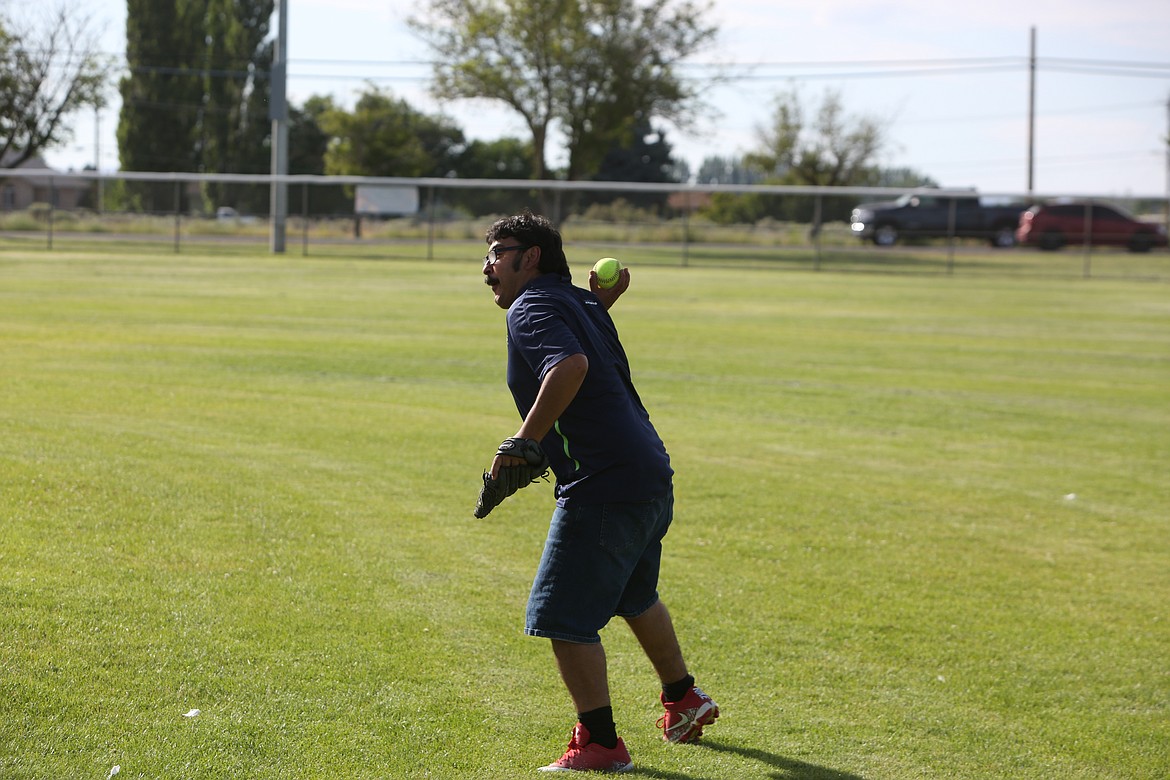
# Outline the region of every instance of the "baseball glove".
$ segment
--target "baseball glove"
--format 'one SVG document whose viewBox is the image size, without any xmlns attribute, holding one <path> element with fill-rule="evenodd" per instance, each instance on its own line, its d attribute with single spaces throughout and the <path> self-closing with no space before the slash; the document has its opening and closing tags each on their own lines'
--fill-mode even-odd
<svg viewBox="0 0 1170 780">
<path fill-rule="evenodd" d="M 514 437 L 507 439 L 500 444 L 496 454 L 523 459 L 524 463 L 500 467 L 496 478 L 492 478 L 489 472 L 485 471 L 483 475 L 483 485 L 474 513 L 476 518 L 484 518 L 505 499 L 520 489 L 542 478 L 547 481 L 549 462 L 538 442 L 534 440 Z"/>
</svg>

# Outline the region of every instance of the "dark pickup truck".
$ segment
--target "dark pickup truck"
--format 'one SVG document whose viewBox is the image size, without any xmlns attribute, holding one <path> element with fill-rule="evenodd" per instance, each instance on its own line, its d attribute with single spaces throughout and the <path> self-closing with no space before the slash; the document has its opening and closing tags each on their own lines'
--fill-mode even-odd
<svg viewBox="0 0 1170 780">
<path fill-rule="evenodd" d="M 976 195 L 952 197 L 918 191 L 901 196 L 895 201 L 861 204 L 852 211 L 851 228 L 854 234 L 879 246 L 890 246 L 904 238 L 943 238 L 952 236 L 960 238 L 976 238 L 986 240 L 994 247 L 1013 247 L 1016 242 L 1015 232 L 1018 226 L 1021 213 L 1026 210 L 1027 205 L 987 205 Z"/>
</svg>

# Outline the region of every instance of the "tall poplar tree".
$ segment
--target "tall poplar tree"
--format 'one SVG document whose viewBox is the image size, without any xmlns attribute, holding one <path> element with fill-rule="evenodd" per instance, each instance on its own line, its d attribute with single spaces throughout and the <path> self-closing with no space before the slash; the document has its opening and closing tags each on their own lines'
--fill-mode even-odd
<svg viewBox="0 0 1170 780">
<path fill-rule="evenodd" d="M 198 69 L 198 57 L 202 47 L 201 2 L 157 2 L 153 0 L 127 0 L 127 74 L 119 84 L 122 100 L 117 133 L 121 169 L 128 171 L 197 171 L 196 129 L 202 104 L 202 86 Z M 167 210 L 174 205 L 174 185 L 130 182 L 127 189 L 138 206 L 146 211 Z"/>
<path fill-rule="evenodd" d="M 120 85 L 123 101 L 118 130 L 119 152 L 123 170 L 223 173 L 260 173 L 268 171 L 270 123 L 268 119 L 269 71 L 272 59 L 272 45 L 267 39 L 274 6 L 273 0 L 127 0 L 127 60 L 129 72 Z M 214 183 L 205 187 L 202 197 L 208 207 L 242 199 L 244 208 L 262 208 L 268 195 L 264 187 L 240 191 L 238 186 Z M 141 206 L 148 210 L 170 209 L 174 203 L 173 184 L 160 187 L 134 187 Z M 190 208 L 185 192 L 181 208 Z"/>
<path fill-rule="evenodd" d="M 270 89 L 269 73 L 273 58 L 273 44 L 268 37 L 275 4 L 273 0 L 208 0 L 204 18 L 205 66 L 203 84 L 205 106 L 198 131 L 199 171 L 210 173 L 267 173 L 272 165 L 269 141 L 271 127 L 268 112 Z M 266 210 L 269 187 L 212 182 L 204 189 L 209 205 L 231 205 L 246 211 Z"/>
</svg>

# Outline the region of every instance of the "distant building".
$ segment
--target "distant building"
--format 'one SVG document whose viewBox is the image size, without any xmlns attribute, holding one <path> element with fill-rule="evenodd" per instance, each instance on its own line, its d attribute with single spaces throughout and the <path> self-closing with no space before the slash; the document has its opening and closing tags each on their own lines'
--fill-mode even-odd
<svg viewBox="0 0 1170 780">
<path fill-rule="evenodd" d="M 22 171 L 38 171 L 36 175 L 4 176 L 4 169 L 11 168 L 10 162 L 16 155 L 9 152 L 0 162 L 0 211 L 25 210 L 35 203 L 51 204 L 56 209 L 75 210 L 93 185 L 90 181 L 54 176 L 60 172 L 51 168 L 38 156 L 34 156 L 15 167 Z"/>
</svg>

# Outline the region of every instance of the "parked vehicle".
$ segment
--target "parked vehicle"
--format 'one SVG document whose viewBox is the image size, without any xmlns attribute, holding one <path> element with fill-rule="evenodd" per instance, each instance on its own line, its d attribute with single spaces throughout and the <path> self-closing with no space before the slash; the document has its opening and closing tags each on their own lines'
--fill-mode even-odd
<svg viewBox="0 0 1170 780">
<path fill-rule="evenodd" d="M 852 211 L 851 229 L 860 239 L 872 241 L 876 246 L 891 246 L 901 239 L 913 237 L 926 238 L 941 238 L 945 237 L 976 238 L 987 240 L 992 246 L 1001 248 L 1014 246 L 1021 213 L 1026 209 L 1024 204 L 993 205 L 985 202 L 973 192 L 970 196 L 947 197 L 934 194 L 928 189 L 905 194 L 895 201 L 861 204 Z"/>
<path fill-rule="evenodd" d="M 1017 232 L 1018 242 L 1022 245 L 1036 246 L 1043 250 L 1057 250 L 1069 244 L 1080 245 L 1087 243 L 1094 245 L 1124 246 L 1133 252 L 1146 252 L 1156 247 L 1168 246 L 1167 235 L 1163 226 L 1139 220 L 1119 207 L 1085 200 L 1061 200 L 1045 204 L 1034 205 L 1022 214 Z"/>
</svg>

